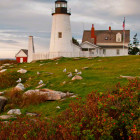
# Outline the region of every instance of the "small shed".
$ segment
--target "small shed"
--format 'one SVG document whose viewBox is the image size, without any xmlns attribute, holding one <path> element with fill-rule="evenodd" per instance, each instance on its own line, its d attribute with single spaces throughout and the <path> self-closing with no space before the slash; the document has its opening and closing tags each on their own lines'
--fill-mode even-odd
<svg viewBox="0 0 140 140">
<path fill-rule="evenodd" d="M 16 56 L 16 61 L 19 63 L 27 63 L 28 57 L 28 50 L 24 49 L 22 49 L 16 54 L 15 58 Z"/>
</svg>

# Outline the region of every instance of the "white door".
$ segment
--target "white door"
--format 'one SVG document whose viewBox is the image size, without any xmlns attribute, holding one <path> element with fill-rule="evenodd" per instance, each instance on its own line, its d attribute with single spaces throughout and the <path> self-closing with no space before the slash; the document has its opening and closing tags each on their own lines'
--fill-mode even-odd
<svg viewBox="0 0 140 140">
<path fill-rule="evenodd" d="M 23 58 L 20 58 L 20 63 L 23 63 Z"/>
</svg>

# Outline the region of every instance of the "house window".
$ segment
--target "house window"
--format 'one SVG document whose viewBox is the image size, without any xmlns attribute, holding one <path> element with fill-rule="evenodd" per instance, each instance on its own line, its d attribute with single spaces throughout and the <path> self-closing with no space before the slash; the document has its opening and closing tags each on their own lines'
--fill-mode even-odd
<svg viewBox="0 0 140 140">
<path fill-rule="evenodd" d="M 108 40 L 108 37 L 105 37 L 105 40 Z"/>
<path fill-rule="evenodd" d="M 122 41 L 122 37 L 121 33 L 117 33 L 116 36 L 116 42 L 121 42 Z"/>
<path fill-rule="evenodd" d="M 96 49 L 97 55 L 98 53 L 98 49 Z"/>
<path fill-rule="evenodd" d="M 103 49 L 103 54 L 106 55 L 106 49 Z"/>
<path fill-rule="evenodd" d="M 58 32 L 58 38 L 62 38 L 62 32 Z"/>
<path fill-rule="evenodd" d="M 120 50 L 118 48 L 116 51 L 117 56 L 118 55 L 120 55 Z"/>
</svg>

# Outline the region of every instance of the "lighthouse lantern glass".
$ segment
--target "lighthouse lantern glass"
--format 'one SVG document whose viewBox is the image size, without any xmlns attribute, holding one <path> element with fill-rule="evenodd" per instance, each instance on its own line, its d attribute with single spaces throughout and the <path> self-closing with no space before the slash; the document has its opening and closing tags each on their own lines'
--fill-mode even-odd
<svg viewBox="0 0 140 140">
<path fill-rule="evenodd" d="M 61 7 L 65 7 L 66 9 L 67 5 L 66 3 L 65 3 L 61 3 Z"/>
<path fill-rule="evenodd" d="M 60 3 L 57 3 L 56 5 L 56 9 L 58 7 L 60 7 Z"/>
</svg>

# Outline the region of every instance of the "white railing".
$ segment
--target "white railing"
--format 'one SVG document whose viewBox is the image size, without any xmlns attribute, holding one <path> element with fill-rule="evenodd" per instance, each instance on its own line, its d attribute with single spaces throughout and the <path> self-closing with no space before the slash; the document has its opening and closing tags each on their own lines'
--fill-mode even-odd
<svg viewBox="0 0 140 140">
<path fill-rule="evenodd" d="M 49 53 L 37 53 L 33 54 L 33 60 L 40 60 L 49 59 Z"/>
<path fill-rule="evenodd" d="M 91 54 L 90 52 L 77 52 L 73 53 L 65 52 L 60 52 L 54 53 L 56 52 L 52 53 L 46 52 L 48 53 L 37 53 L 33 54 L 33 60 L 41 60 L 50 59 L 58 57 L 97 57 L 95 56 L 93 55 L 95 54 Z"/>
</svg>

